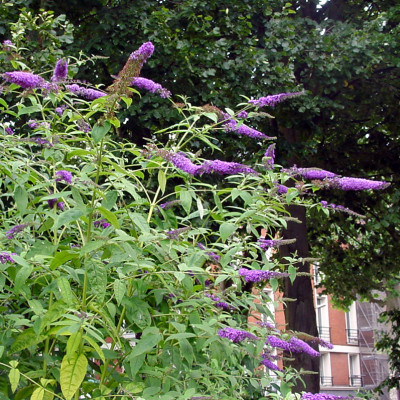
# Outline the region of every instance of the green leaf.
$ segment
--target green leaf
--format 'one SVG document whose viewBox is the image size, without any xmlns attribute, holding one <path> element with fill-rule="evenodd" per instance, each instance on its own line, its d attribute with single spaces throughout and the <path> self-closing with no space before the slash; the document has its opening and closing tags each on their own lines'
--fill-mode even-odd
<svg viewBox="0 0 400 400">
<path fill-rule="evenodd" d="M 69 359 L 70 359 L 75 356 L 79 349 L 79 347 L 82 342 L 82 335 L 81 330 L 77 332 L 72 334 L 68 339 L 66 347 L 66 354 L 65 356 Z"/>
<path fill-rule="evenodd" d="M 30 400 L 44 400 L 45 391 L 43 387 L 37 387 L 33 392 L 31 396 Z"/>
<path fill-rule="evenodd" d="M 220 225 L 219 230 L 221 238 L 222 241 L 225 242 L 227 238 L 233 234 L 233 232 L 235 232 L 237 228 L 236 224 L 232 223 L 225 222 Z"/>
<path fill-rule="evenodd" d="M 81 248 L 80 252 L 80 256 L 82 256 L 86 254 L 96 250 L 100 248 L 106 244 L 107 242 L 103 240 L 98 240 L 100 241 L 93 241 L 88 243 Z"/>
<path fill-rule="evenodd" d="M 14 283 L 14 290 L 16 294 L 18 294 L 22 288 L 32 272 L 33 268 L 33 266 L 27 265 L 18 270 Z"/>
<path fill-rule="evenodd" d="M 19 186 L 15 188 L 14 197 L 18 211 L 22 213 L 24 213 L 26 210 L 28 202 L 28 194 L 24 187 L 20 186 Z"/>
<path fill-rule="evenodd" d="M 199 213 L 200 219 L 203 219 L 204 217 L 204 210 L 201 199 L 199 198 L 197 198 L 197 206 Z"/>
<path fill-rule="evenodd" d="M 150 313 L 148 309 L 148 304 L 142 300 L 135 298 L 129 299 L 130 317 L 133 321 L 139 328 L 143 329 L 147 327 L 151 324 L 151 317 Z"/>
<path fill-rule="evenodd" d="M 121 228 L 120 227 L 118 220 L 114 213 L 103 207 L 98 207 L 98 210 L 102 215 L 105 218 L 117 229 Z"/>
<path fill-rule="evenodd" d="M 296 275 L 297 270 L 293 265 L 289 265 L 288 269 L 289 277 L 292 284 L 295 279 L 296 277 Z"/>
<path fill-rule="evenodd" d="M 88 361 L 84 354 L 79 355 L 77 353 L 71 358 L 64 356 L 61 364 L 60 377 L 60 383 L 62 392 L 66 400 L 71 400 L 74 395 L 79 388 L 85 376 L 87 369 Z"/>
<path fill-rule="evenodd" d="M 69 282 L 66 277 L 61 277 L 57 279 L 57 285 L 61 292 L 62 298 L 68 306 L 71 306 L 74 302 L 74 296 L 70 286 Z"/>
<path fill-rule="evenodd" d="M 31 106 L 21 108 L 18 112 L 18 116 L 24 115 L 26 114 L 30 114 L 41 111 L 42 110 L 42 106 L 39 104 Z"/>
<path fill-rule="evenodd" d="M 95 144 L 99 143 L 109 131 L 111 128 L 111 123 L 107 121 L 106 121 L 101 125 L 95 124 L 91 132 L 92 137 Z"/>
<path fill-rule="evenodd" d="M 14 393 L 16 390 L 18 386 L 20 378 L 20 372 L 18 369 L 14 368 L 12 368 L 9 373 L 9 379 L 11 386 L 11 391 Z"/>
<path fill-rule="evenodd" d="M 114 190 L 113 190 L 106 193 L 105 197 L 102 202 L 101 205 L 108 210 L 111 210 L 114 206 L 115 205 L 118 198 L 118 192 Z"/>
<path fill-rule="evenodd" d="M 184 338 L 179 340 L 180 350 L 181 350 L 181 354 L 187 361 L 189 365 L 189 368 L 193 363 L 194 357 L 194 353 L 193 348 L 187 339 Z"/>
<path fill-rule="evenodd" d="M 88 278 L 90 293 L 96 297 L 97 297 L 99 303 L 102 303 L 105 297 L 106 292 L 107 280 L 107 273 L 105 265 L 101 262 L 97 263 L 92 260 L 87 260 L 85 264 L 88 276 Z"/>
<path fill-rule="evenodd" d="M 133 348 L 129 357 L 130 361 L 136 357 L 145 353 L 148 353 L 153 350 L 156 345 L 161 341 L 162 337 L 157 328 L 153 327 L 149 327 L 144 330 L 141 338 Z"/>
<path fill-rule="evenodd" d="M 116 280 L 115 280 L 113 284 L 115 297 L 116 300 L 118 305 L 119 306 L 126 293 L 127 288 L 126 285 L 125 281 L 123 281 L 118 279 Z"/>
<path fill-rule="evenodd" d="M 61 213 L 57 219 L 54 224 L 53 229 L 57 229 L 63 225 L 67 225 L 83 216 L 84 214 L 81 210 L 77 209 L 71 209 L 69 210 Z"/>
<path fill-rule="evenodd" d="M 190 191 L 183 190 L 179 192 L 179 194 L 182 206 L 188 215 L 190 213 L 192 202 L 192 196 Z"/>
<path fill-rule="evenodd" d="M 90 344 L 97 353 L 104 364 L 106 362 L 104 354 L 102 350 L 98 344 L 97 344 L 93 338 L 87 335 L 84 335 L 83 338 L 85 340 Z"/>
<path fill-rule="evenodd" d="M 39 343 L 45 339 L 45 336 L 38 335 L 34 332 L 33 328 L 27 328 L 29 329 L 25 329 L 22 333 L 20 333 L 12 344 L 10 348 L 11 352 L 14 353 L 18 352 L 28 347 Z"/>
<path fill-rule="evenodd" d="M 57 253 L 50 264 L 50 269 L 53 270 L 71 260 L 72 259 L 76 258 L 80 255 L 78 253 L 70 251 L 62 251 L 58 253 Z"/>
<path fill-rule="evenodd" d="M 166 186 L 167 179 L 166 176 L 165 171 L 162 169 L 161 168 L 158 172 L 158 181 L 162 194 L 164 194 Z"/>
<path fill-rule="evenodd" d="M 130 217 L 131 217 L 134 223 L 139 229 L 142 233 L 150 233 L 150 229 L 149 225 L 143 215 L 138 213 L 130 213 Z"/>
<path fill-rule="evenodd" d="M 184 339 L 194 337 L 196 337 L 197 336 L 193 333 L 188 332 L 184 332 L 182 333 L 178 333 L 170 335 L 165 341 L 166 342 L 170 341 L 168 340 L 179 339 Z"/>
</svg>

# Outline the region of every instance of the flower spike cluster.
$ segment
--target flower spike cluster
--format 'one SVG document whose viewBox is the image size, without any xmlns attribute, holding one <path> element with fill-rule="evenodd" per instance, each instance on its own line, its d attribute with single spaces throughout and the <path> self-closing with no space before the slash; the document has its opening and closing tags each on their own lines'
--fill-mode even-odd
<svg viewBox="0 0 400 400">
<path fill-rule="evenodd" d="M 230 327 L 226 327 L 218 331 L 218 335 L 222 338 L 226 338 L 231 340 L 232 342 L 236 343 L 244 341 L 245 339 L 254 340 L 258 340 L 258 338 L 254 335 L 248 332 L 242 330 L 238 330 Z"/>
<path fill-rule="evenodd" d="M 240 268 L 238 272 L 240 276 L 244 277 L 245 281 L 248 282 L 259 282 L 267 280 L 274 278 L 288 277 L 290 275 L 287 273 L 264 270 L 251 270 L 244 268 Z"/>
<path fill-rule="evenodd" d="M 303 92 L 294 92 L 292 93 L 282 93 L 274 95 L 270 95 L 265 97 L 262 97 L 256 100 L 250 100 L 249 103 L 257 106 L 260 108 L 265 106 L 269 106 L 272 107 L 281 102 L 287 99 L 296 97 L 306 94 Z"/>
<path fill-rule="evenodd" d="M 171 92 L 152 80 L 141 77 L 137 77 L 133 79 L 131 84 L 141 89 L 147 90 L 151 93 L 157 93 L 159 94 L 161 98 L 168 98 L 171 96 Z"/>
<path fill-rule="evenodd" d="M 53 75 L 51 79 L 52 82 L 59 82 L 63 81 L 67 78 L 68 72 L 68 63 L 65 59 L 61 59 L 57 61 Z"/>
</svg>

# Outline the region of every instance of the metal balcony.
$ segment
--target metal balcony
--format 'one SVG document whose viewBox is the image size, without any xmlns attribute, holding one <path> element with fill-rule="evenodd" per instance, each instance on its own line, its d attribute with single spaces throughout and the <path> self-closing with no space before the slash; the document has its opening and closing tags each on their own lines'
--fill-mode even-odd
<svg viewBox="0 0 400 400">
<path fill-rule="evenodd" d="M 320 376 L 320 385 L 323 386 L 333 386 L 333 377 L 331 376 Z"/>
<path fill-rule="evenodd" d="M 330 327 L 326 327 L 318 326 L 318 334 L 319 338 L 329 342 L 331 341 L 331 329 Z"/>
<path fill-rule="evenodd" d="M 353 376 L 349 376 L 349 380 L 350 386 L 354 386 L 361 387 L 363 386 L 363 377 L 359 375 L 351 375 Z"/>
<path fill-rule="evenodd" d="M 359 330 L 357 329 L 346 329 L 347 343 L 347 344 L 356 345 L 358 346 L 359 344 Z"/>
</svg>

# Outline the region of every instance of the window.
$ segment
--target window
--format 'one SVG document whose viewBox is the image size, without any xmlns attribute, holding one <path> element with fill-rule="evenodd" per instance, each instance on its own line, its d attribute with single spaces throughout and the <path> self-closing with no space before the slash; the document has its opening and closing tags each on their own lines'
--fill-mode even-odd
<svg viewBox="0 0 400 400">
<path fill-rule="evenodd" d="M 330 358 L 330 354 L 328 353 L 322 353 L 320 359 L 320 382 L 321 386 L 333 386 L 333 380 L 331 370 Z"/>
<path fill-rule="evenodd" d="M 345 314 L 346 323 L 347 343 L 349 344 L 358 345 L 359 343 L 359 335 L 357 321 L 357 316 L 356 303 L 353 303 L 350 307 L 349 311 Z"/>
<path fill-rule="evenodd" d="M 327 296 L 318 296 L 316 300 L 316 309 L 317 325 L 320 338 L 329 342 L 331 340 L 330 335 L 329 317 L 328 304 L 328 300 Z"/>
<path fill-rule="evenodd" d="M 363 382 L 362 381 L 362 377 L 360 371 L 360 362 L 359 355 L 357 354 L 349 354 L 349 380 L 350 386 L 362 386 Z"/>
</svg>

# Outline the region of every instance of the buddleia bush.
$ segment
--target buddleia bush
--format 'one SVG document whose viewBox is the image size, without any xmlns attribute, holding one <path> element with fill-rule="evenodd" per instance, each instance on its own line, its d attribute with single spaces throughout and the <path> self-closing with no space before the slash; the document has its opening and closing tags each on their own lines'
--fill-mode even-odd
<svg viewBox="0 0 400 400">
<path fill-rule="evenodd" d="M 290 175 L 275 166 L 272 139 L 245 124 L 246 119 L 259 114 L 258 107 L 271 106 L 302 93 L 285 93 L 243 103 L 237 112 L 208 105 L 193 106 L 184 97 L 174 100 L 166 88 L 139 75 L 143 65 L 155 49 L 149 41 L 132 53 L 111 86 L 107 88 L 73 80 L 74 62 L 63 57 L 56 63 L 54 71 L 45 73 L 11 70 L 2 74 L 0 143 L 1 227 L 0 258 L 0 307 L 1 399 L 99 398 L 144 399 L 263 399 L 290 396 L 290 386 L 299 374 L 292 370 L 282 371 L 275 350 L 291 353 L 304 352 L 316 357 L 316 339 L 303 336 L 314 348 L 293 334 L 277 330 L 273 323 L 273 302 L 263 289 L 267 282 L 277 291 L 279 279 L 295 279 L 297 256 L 281 260 L 271 256 L 273 249 L 291 240 L 279 236 L 290 217 L 285 209 L 288 204 L 314 205 L 300 196 L 311 184 L 289 188 L 284 184 Z M 134 105 L 139 95 L 160 96 L 176 110 L 181 122 L 154 134 L 142 147 L 122 139 L 123 122 L 118 119 L 119 112 Z M 228 133 L 233 141 L 240 141 L 243 135 L 251 137 L 267 149 L 257 165 L 247 165 L 240 155 L 229 162 L 217 159 L 221 150 L 214 136 Z M 214 159 L 204 159 L 191 151 L 194 140 L 213 151 Z M 3 44 L 3 52 L 16 52 L 15 46 L 8 42 Z M 162 135 L 164 145 L 156 141 Z"/>
</svg>

